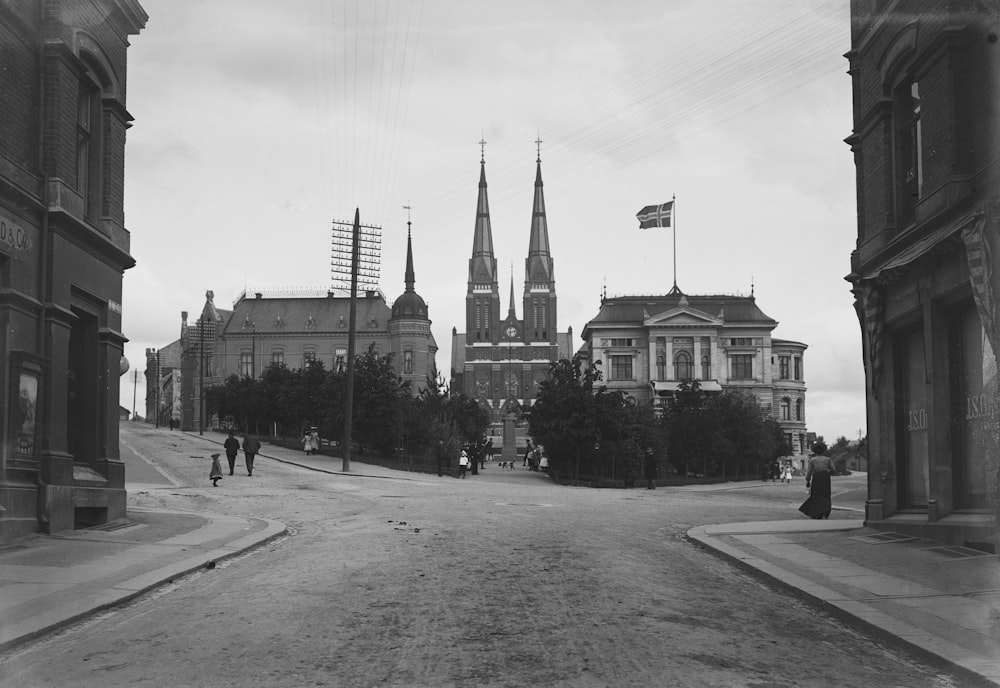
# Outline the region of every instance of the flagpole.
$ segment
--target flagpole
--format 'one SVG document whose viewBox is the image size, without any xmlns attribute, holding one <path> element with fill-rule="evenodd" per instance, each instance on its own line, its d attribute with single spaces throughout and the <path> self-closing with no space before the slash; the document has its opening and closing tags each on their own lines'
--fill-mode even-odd
<svg viewBox="0 0 1000 688">
<path fill-rule="evenodd" d="M 673 290 L 677 291 L 677 282 L 676 278 L 677 272 L 676 247 L 676 219 L 677 215 L 676 210 L 676 195 L 673 193 L 672 200 L 671 215 L 673 231 Z"/>
</svg>

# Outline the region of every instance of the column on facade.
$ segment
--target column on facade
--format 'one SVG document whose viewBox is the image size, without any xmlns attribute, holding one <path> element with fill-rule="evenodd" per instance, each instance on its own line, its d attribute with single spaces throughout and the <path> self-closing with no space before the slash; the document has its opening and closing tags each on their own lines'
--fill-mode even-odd
<svg viewBox="0 0 1000 688">
<path fill-rule="evenodd" d="M 657 362 L 656 351 L 656 344 L 657 338 L 651 334 L 648 338 L 649 366 L 649 374 L 647 380 L 652 381 L 658 379 L 658 372 L 656 362 Z"/>
<path fill-rule="evenodd" d="M 665 337 L 664 352 L 665 350 L 665 378 L 668 380 L 675 380 L 673 361 L 673 344 L 671 335 L 670 336 Z"/>
<path fill-rule="evenodd" d="M 693 335 L 693 361 L 694 379 L 702 379 L 701 358 L 701 335 Z"/>
<path fill-rule="evenodd" d="M 726 367 L 719 357 L 718 339 L 713 337 L 710 346 L 710 365 L 720 383 L 726 382 L 728 379 L 726 372 Z"/>
</svg>

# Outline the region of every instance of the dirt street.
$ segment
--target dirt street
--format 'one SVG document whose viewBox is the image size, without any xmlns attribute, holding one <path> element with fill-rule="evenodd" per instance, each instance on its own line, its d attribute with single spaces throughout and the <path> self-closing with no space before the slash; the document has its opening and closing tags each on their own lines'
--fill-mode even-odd
<svg viewBox="0 0 1000 688">
<path fill-rule="evenodd" d="M 763 582 L 685 540 L 684 533 L 695 524 L 790 518 L 789 498 L 761 499 L 739 491 L 599 490 L 553 486 L 544 475 L 521 470 L 499 473 L 494 466 L 467 480 L 403 473 L 387 479 L 321 474 L 258 457 L 252 478 L 241 467 L 213 489 L 208 480 L 210 450 L 200 437 L 123 423 L 123 442 L 159 466 L 162 485 L 146 484 L 130 491 L 130 505 L 271 517 L 289 524 L 295 533 L 203 573 L 194 574 L 145 597 L 0 658 L 9 686 L 352 686 L 881 686 L 905 688 L 959 686 L 957 680 Z"/>
</svg>

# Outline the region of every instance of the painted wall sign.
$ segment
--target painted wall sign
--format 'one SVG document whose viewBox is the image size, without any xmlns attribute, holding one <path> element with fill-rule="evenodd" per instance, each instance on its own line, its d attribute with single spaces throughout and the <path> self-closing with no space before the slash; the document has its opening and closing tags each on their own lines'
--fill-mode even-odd
<svg viewBox="0 0 1000 688">
<path fill-rule="evenodd" d="M 921 409 L 912 410 L 908 412 L 908 422 L 907 431 L 917 431 L 926 430 L 928 426 L 928 415 L 925 409 L 921 408 Z"/>
<path fill-rule="evenodd" d="M 24 227 L 10 216 L 0 213 L 0 245 L 12 250 L 25 253 L 32 251 L 34 246 L 34 242 L 31 229 Z"/>
<path fill-rule="evenodd" d="M 966 407 L 965 420 L 973 420 L 990 417 L 997 415 L 999 406 L 997 398 L 989 396 L 985 394 L 974 396 L 970 396 L 966 398 Z"/>
</svg>

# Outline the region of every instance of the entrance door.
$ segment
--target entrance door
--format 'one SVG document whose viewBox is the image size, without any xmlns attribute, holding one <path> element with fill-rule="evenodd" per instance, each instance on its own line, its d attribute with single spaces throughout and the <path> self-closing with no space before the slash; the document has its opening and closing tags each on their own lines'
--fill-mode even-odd
<svg viewBox="0 0 1000 688">
<path fill-rule="evenodd" d="M 897 484 L 899 503 L 902 508 L 917 509 L 926 509 L 929 489 L 928 480 L 928 458 L 929 443 L 928 430 L 930 422 L 927 402 L 929 394 L 925 371 L 930 362 L 925 360 L 922 331 L 919 327 L 899 333 L 894 340 L 896 414 L 896 454 Z"/>
<path fill-rule="evenodd" d="M 97 456 L 98 411 L 101 406 L 97 317 L 74 308 L 77 319 L 70 332 L 69 345 L 69 358 L 67 371 L 67 449 L 76 462 L 92 464 Z"/>
</svg>

